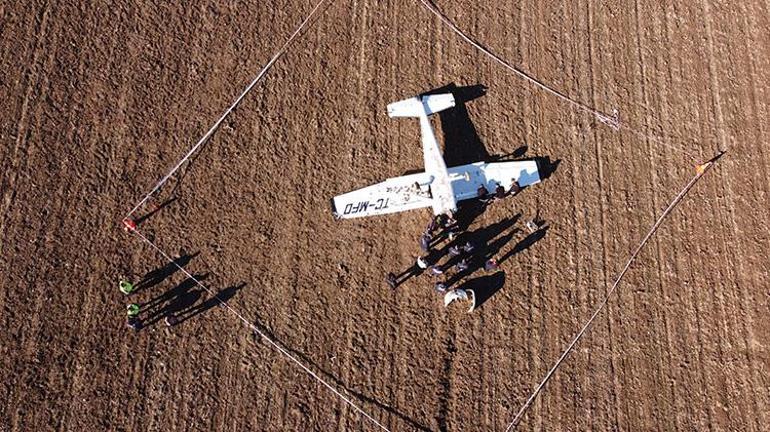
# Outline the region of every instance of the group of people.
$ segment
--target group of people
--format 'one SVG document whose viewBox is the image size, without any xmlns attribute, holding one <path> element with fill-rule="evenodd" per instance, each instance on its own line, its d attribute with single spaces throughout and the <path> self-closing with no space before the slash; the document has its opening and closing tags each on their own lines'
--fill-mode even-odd
<svg viewBox="0 0 770 432">
<path fill-rule="evenodd" d="M 472 271 L 480 267 L 489 272 L 498 270 L 498 264 L 494 258 L 489 258 L 480 263 L 484 256 L 477 253 L 480 247 L 464 235 L 460 225 L 453 214 L 439 214 L 431 219 L 425 230 L 418 239 L 421 253 L 417 258 L 414 267 L 416 271 L 404 273 L 415 274 L 426 272 L 435 279 L 434 287 L 437 292 L 443 294 L 447 293 L 454 282 L 461 279 Z M 478 197 L 484 204 L 505 198 L 508 193 L 503 186 L 498 184 L 494 193 L 490 193 L 485 186 L 481 185 L 478 189 Z M 395 289 L 401 282 L 400 277 L 391 272 L 387 274 L 386 281 L 391 288 Z M 515 181 L 510 189 L 510 193 L 514 194 L 520 191 L 519 184 Z M 445 241 L 449 241 L 440 250 L 436 247 Z M 448 258 L 442 263 L 444 257 Z"/>
<path fill-rule="evenodd" d="M 140 315 L 143 310 L 143 304 L 132 302 L 126 305 L 127 320 L 126 323 L 128 327 L 137 331 L 141 329 L 144 323 L 140 317 Z M 118 286 L 120 292 L 127 296 L 128 296 L 136 292 L 140 287 L 141 281 L 139 284 L 135 284 L 125 279 L 120 279 Z M 173 314 L 168 314 L 163 318 L 167 326 L 175 325 L 177 320 Z M 150 306 L 148 304 L 144 306 Z"/>
<path fill-rule="evenodd" d="M 126 307 L 127 315 L 127 326 L 135 330 L 141 329 L 142 325 L 141 319 L 139 317 L 141 310 L 141 306 L 137 303 L 128 303 Z M 119 291 L 127 296 L 133 293 L 136 289 L 135 285 L 129 281 L 122 278 L 119 282 Z"/>
</svg>

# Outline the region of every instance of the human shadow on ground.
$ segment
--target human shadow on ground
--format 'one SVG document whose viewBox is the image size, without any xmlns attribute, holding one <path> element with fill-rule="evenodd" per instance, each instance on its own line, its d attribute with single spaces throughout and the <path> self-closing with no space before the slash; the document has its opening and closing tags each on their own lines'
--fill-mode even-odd
<svg viewBox="0 0 770 432">
<path fill-rule="evenodd" d="M 392 283 L 391 288 L 395 289 L 396 288 L 410 279 L 419 276 L 425 271 L 419 267 L 415 262 L 413 265 L 407 268 L 399 274 L 395 274 Z"/>
<path fill-rule="evenodd" d="M 253 324 L 256 329 L 270 339 L 293 357 L 301 361 L 304 365 L 309 367 L 315 373 L 322 376 L 325 381 L 331 381 L 337 389 L 342 391 L 358 400 L 377 407 L 398 418 L 409 425 L 411 429 L 427 432 L 431 432 L 430 428 L 392 407 L 360 392 L 352 389 L 341 380 L 319 366 L 316 362 L 312 360 L 304 354 L 288 346 L 281 341 L 270 331 L 264 326 L 259 323 L 258 317 Z M 263 342 L 261 336 L 256 332 L 254 332 L 255 341 Z"/>
<path fill-rule="evenodd" d="M 501 264 L 510 258 L 521 252 L 522 252 L 529 248 L 537 242 L 543 238 L 544 238 L 550 226 L 542 226 L 542 227 L 530 234 L 520 241 L 509 251 L 501 257 L 498 261 L 499 264 Z"/>
<path fill-rule="evenodd" d="M 470 242 L 474 247 L 473 253 L 466 255 L 460 255 L 449 259 L 443 266 L 447 271 L 453 268 L 461 259 L 466 258 L 468 266 L 466 270 L 454 272 L 451 276 L 448 276 L 445 282 L 446 286 L 450 287 L 471 275 L 484 268 L 485 262 L 496 255 L 503 247 L 509 243 L 518 231 L 517 227 L 512 229 L 522 214 L 518 214 L 491 225 L 476 230 L 466 232 L 457 238 L 458 244 L 464 244 Z"/>
<path fill-rule="evenodd" d="M 496 294 L 504 285 L 506 276 L 504 271 L 497 271 L 496 273 L 475 278 L 466 281 L 457 288 L 461 289 L 472 290 L 475 296 L 475 308 L 478 309 L 490 298 Z"/>
<path fill-rule="evenodd" d="M 175 317 L 175 325 L 179 325 L 179 324 L 205 312 L 216 306 L 222 306 L 235 296 L 238 292 L 246 286 L 246 282 L 242 282 L 236 285 L 233 285 L 219 291 L 202 302 L 196 305 L 179 309 L 176 311 L 170 311 Z"/>
<path fill-rule="evenodd" d="M 157 302 L 149 306 L 151 309 L 144 323 L 144 327 L 148 327 L 163 319 L 168 318 L 168 324 L 176 326 L 186 321 L 230 300 L 236 293 L 247 284 L 242 283 L 223 289 L 201 302 L 198 301 L 209 293 L 203 289 L 191 289 L 198 284 L 193 278 L 188 278 L 170 292 L 165 301 Z M 198 281 L 205 279 L 206 275 L 194 276 Z"/>
<path fill-rule="evenodd" d="M 136 283 L 133 292 L 136 293 L 146 289 L 151 288 L 159 284 L 177 272 L 179 268 L 188 265 L 191 260 L 197 256 L 201 252 L 196 252 L 192 254 L 181 253 L 180 256 L 174 259 L 173 263 L 168 263 L 160 267 L 145 274 L 140 281 Z"/>
<path fill-rule="evenodd" d="M 193 305 L 201 297 L 201 289 L 195 289 L 197 285 L 196 281 L 203 281 L 207 279 L 208 274 L 197 274 L 191 278 L 187 278 L 177 285 L 161 294 L 140 305 L 141 310 L 146 311 L 144 322 L 145 327 L 152 325 L 169 314 L 172 310 L 180 310 L 185 307 Z"/>
</svg>

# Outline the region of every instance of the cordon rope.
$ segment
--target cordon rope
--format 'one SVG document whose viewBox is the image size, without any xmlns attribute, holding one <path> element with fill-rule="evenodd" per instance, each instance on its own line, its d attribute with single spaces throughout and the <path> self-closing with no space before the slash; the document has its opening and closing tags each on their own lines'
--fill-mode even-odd
<svg viewBox="0 0 770 432">
<path fill-rule="evenodd" d="M 622 279 L 648 241 L 653 236 L 664 220 L 671 212 L 682 200 L 692 188 L 714 164 L 715 162 L 723 153 L 721 153 L 708 161 L 696 167 L 696 173 L 681 191 L 674 198 L 660 216 L 632 254 L 623 269 L 617 277 L 614 283 L 589 319 L 580 330 L 534 390 L 527 400 L 521 407 L 511 423 L 506 427 L 506 432 L 510 431 L 513 427 L 517 426 L 528 409 L 555 372 L 589 328 L 608 302 L 613 293 L 619 285 Z"/>
<path fill-rule="evenodd" d="M 220 304 L 239 319 L 263 339 L 292 362 L 298 366 L 308 374 L 327 388 L 346 403 L 380 428 L 385 431 L 390 432 L 386 427 L 335 388 L 305 365 L 293 355 L 274 340 L 263 332 L 254 324 L 247 319 L 237 310 L 224 301 L 211 289 L 196 278 L 175 260 L 173 259 L 158 246 L 144 235 L 135 227 L 130 227 L 129 231 L 133 233 L 150 246 L 157 252 L 182 272 L 185 276 L 191 280 L 220 302 Z"/>
<path fill-rule="evenodd" d="M 486 55 L 491 58 L 504 67 L 535 86 L 583 111 L 594 115 L 598 120 L 616 130 L 620 129 L 620 124 L 616 114 L 608 115 L 568 96 L 536 79 L 518 68 L 512 65 L 474 40 L 460 29 L 433 4 L 428 0 L 417 0 L 424 6 L 435 15 L 448 27 L 464 40 Z"/>
<path fill-rule="evenodd" d="M 679 147 L 670 144 L 655 136 L 651 136 L 641 131 L 621 123 L 619 119 L 617 110 L 613 110 L 613 114 L 609 115 L 567 95 L 535 78 L 522 70 L 512 65 L 507 61 L 483 46 L 459 28 L 429 0 L 417 0 L 429 11 L 435 15 L 444 24 L 461 38 L 478 50 L 516 75 L 538 88 L 554 96 L 573 107 L 594 117 L 617 132 L 622 128 L 640 137 L 645 138 L 669 149 L 682 153 L 693 161 L 698 160 L 691 153 Z"/>
<path fill-rule="evenodd" d="M 127 229 L 136 235 L 203 289 L 219 301 L 222 305 L 273 347 L 291 361 L 382 430 L 390 431 L 379 422 L 313 371 L 223 300 L 213 291 L 196 278 L 138 230 L 131 216 L 146 203 L 216 131 L 222 123 L 264 76 L 311 20 L 320 8 L 328 0 L 320 0 L 313 9 L 263 68 L 202 137 L 197 142 L 177 163 L 132 209 L 125 217 L 124 222 Z M 697 173 L 674 199 L 636 249 L 604 299 L 591 317 L 575 337 L 522 407 L 506 431 L 517 425 L 541 390 L 589 327 L 604 307 L 621 280 L 643 247 L 652 236 L 665 218 L 712 165 L 717 158 L 698 166 Z M 507 69 L 536 87 L 554 96 L 579 110 L 592 115 L 598 120 L 616 131 L 620 130 L 621 126 L 616 109 L 612 115 L 608 115 L 549 86 L 512 65 L 505 60 L 478 43 L 461 30 L 428 0 L 418 0 L 422 5 L 435 15 L 447 26 L 464 40 L 483 53 Z M 632 128 L 625 127 L 636 134 L 683 153 L 692 158 L 690 154 L 679 148 L 673 147 L 654 137 L 649 136 Z"/>
<path fill-rule="evenodd" d="M 312 10 L 281 47 L 251 82 L 227 109 L 203 136 L 178 162 L 136 205 L 127 215 L 126 218 L 130 218 L 140 207 L 150 199 L 152 195 L 160 189 L 190 157 L 211 137 L 227 117 L 240 103 L 245 97 L 265 75 L 273 65 L 285 52 L 288 47 L 301 32 L 320 8 L 327 0 L 320 0 Z"/>
</svg>

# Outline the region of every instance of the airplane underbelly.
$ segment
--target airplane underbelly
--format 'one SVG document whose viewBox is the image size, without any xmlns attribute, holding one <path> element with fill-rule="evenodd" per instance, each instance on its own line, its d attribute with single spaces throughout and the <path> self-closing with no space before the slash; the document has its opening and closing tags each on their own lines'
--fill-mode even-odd
<svg viewBox="0 0 770 432">
<path fill-rule="evenodd" d="M 332 210 L 336 217 L 344 219 L 387 214 L 431 206 L 432 201 L 429 189 L 430 177 L 425 173 L 418 173 L 399 177 L 391 178 L 379 183 L 344 194 L 332 198 Z"/>
</svg>

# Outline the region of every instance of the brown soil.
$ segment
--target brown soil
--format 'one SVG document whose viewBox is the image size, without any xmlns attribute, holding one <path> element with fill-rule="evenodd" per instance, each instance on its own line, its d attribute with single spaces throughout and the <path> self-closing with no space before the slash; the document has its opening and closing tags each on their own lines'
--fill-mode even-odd
<svg viewBox="0 0 770 432">
<path fill-rule="evenodd" d="M 637 261 L 614 299 L 525 416 L 521 430 L 762 430 L 770 420 L 770 311 L 768 282 L 768 143 L 770 9 L 760 0 L 729 2 L 552 2 L 438 1 L 438 6 L 458 24 L 512 63 L 577 99 L 607 112 L 617 107 L 625 125 L 666 139 L 664 146 L 624 129 L 618 133 L 518 79 L 461 41 L 415 1 L 335 1 L 251 93 L 180 178 L 161 190 L 157 203 L 176 194 L 180 198 L 140 224 L 168 252 L 198 252 L 188 267 L 216 290 L 244 283 L 229 302 L 393 430 L 502 430 L 608 288 L 629 254 L 667 203 L 693 173 L 693 158 L 710 158 L 720 147 L 730 150 L 669 219 Z M 169 329 L 161 322 L 135 333 L 124 326 L 125 297 L 116 289 L 121 273 L 139 275 L 165 264 L 148 246 L 119 229 L 122 216 L 204 132 L 313 6 L 308 1 L 216 2 L 155 6 L 147 2 L 29 2 L 0 3 L 0 326 L 0 431 L 185 430 L 375 430 L 367 421 L 263 342 L 227 311 L 213 307 Z M 507 154 L 524 145 L 528 154 L 562 161 L 549 179 L 479 216 L 471 229 L 488 227 L 521 212 L 517 227 L 537 213 L 550 227 L 545 237 L 503 262 L 505 285 L 471 315 L 445 309 L 426 276 L 407 281 L 394 293 L 384 284 L 384 274 L 412 264 L 428 211 L 353 221 L 333 221 L 328 208 L 329 197 L 422 166 L 417 122 L 387 119 L 385 104 L 448 84 L 488 86 L 488 94 L 466 104 L 471 125 L 435 122 L 437 133 L 458 159 L 478 153 Z M 133 296 L 142 303 L 185 280 L 179 273 Z M 512 252 L 525 235 L 517 231 L 498 254 Z"/>
</svg>

